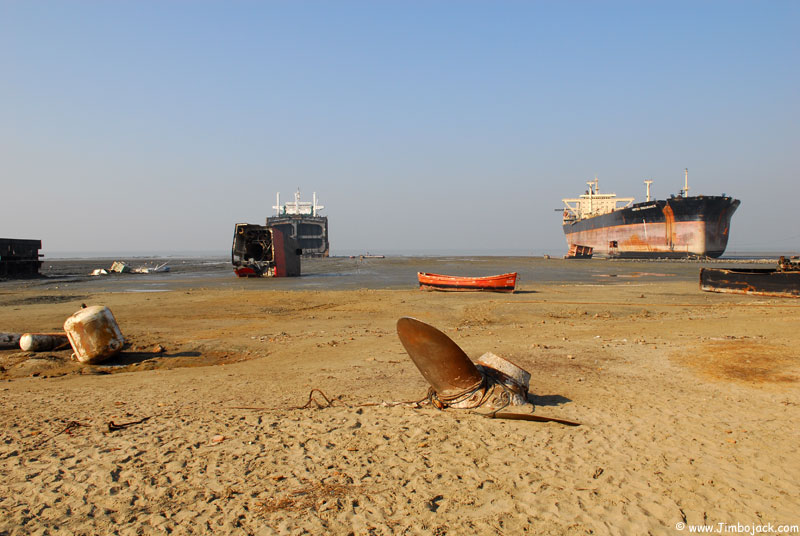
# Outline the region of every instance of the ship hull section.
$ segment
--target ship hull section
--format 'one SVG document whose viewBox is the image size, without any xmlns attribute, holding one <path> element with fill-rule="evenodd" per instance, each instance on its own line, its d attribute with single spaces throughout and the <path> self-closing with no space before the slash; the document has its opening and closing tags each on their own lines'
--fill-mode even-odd
<svg viewBox="0 0 800 536">
<path fill-rule="evenodd" d="M 574 244 L 592 247 L 595 254 L 614 257 L 645 258 L 680 258 L 692 256 L 705 256 L 715 258 L 721 256 L 727 247 L 731 218 L 740 202 L 728 197 L 711 197 L 699 196 L 642 203 L 603 215 L 565 223 L 563 227 L 568 246 Z"/>
<path fill-rule="evenodd" d="M 291 215 L 289 216 L 276 216 L 267 218 L 267 226 L 280 229 L 290 237 L 297 241 L 304 257 L 329 257 L 328 220 L 326 216 L 319 216 Z"/>
<path fill-rule="evenodd" d="M 786 271 L 771 269 L 717 269 L 703 268 L 700 272 L 700 287 L 702 291 L 712 292 L 800 298 L 800 271 Z"/>
</svg>

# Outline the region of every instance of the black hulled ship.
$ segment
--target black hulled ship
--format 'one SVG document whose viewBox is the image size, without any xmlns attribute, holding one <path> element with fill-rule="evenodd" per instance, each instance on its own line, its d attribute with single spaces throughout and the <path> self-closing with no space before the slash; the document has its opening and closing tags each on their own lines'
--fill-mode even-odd
<svg viewBox="0 0 800 536">
<path fill-rule="evenodd" d="M 598 179 L 588 182 L 589 188 L 584 195 L 572 199 L 564 199 L 563 228 L 568 246 L 576 245 L 592 247 L 595 255 L 635 258 L 657 258 L 720 257 L 726 249 L 732 216 L 741 202 L 726 195 L 716 196 L 688 196 L 688 170 L 685 170 L 685 184 L 679 195 L 661 200 L 650 200 L 650 180 L 644 180 L 647 187 L 647 201 L 635 204 L 633 198 L 619 198 L 613 193 L 599 193 Z"/>
<path fill-rule="evenodd" d="M 276 198 L 276 215 L 267 218 L 266 225 L 272 228 L 278 228 L 296 241 L 301 249 L 303 257 L 329 257 L 328 225 L 328 218 L 319 214 L 319 211 L 325 207 L 317 204 L 316 192 L 314 192 L 312 202 L 300 202 L 300 190 L 298 188 L 294 201 L 281 205 L 279 192 Z"/>
</svg>

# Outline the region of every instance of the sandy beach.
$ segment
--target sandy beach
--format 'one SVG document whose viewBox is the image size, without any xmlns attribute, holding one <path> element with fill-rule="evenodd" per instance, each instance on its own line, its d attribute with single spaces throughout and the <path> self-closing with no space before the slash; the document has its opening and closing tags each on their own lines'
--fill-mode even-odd
<svg viewBox="0 0 800 536">
<path fill-rule="evenodd" d="M 69 360 L 70 350 L 35 354 L 0 349 L 0 472 L 0 534 L 548 534 L 682 534 L 691 526 L 798 525 L 800 414 L 799 300 L 701 293 L 694 275 L 699 268 L 680 266 L 686 277 L 664 275 L 661 265 L 628 263 L 623 274 L 576 282 L 523 280 L 515 294 L 421 292 L 415 288 L 315 289 L 283 290 L 260 280 L 225 287 L 199 279 L 159 292 L 118 292 L 88 283 L 78 287 L 7 282 L 0 285 L 0 332 L 55 331 L 83 304 L 109 306 L 129 344 L 119 358 L 95 367 Z M 530 370 L 534 414 L 581 422 L 581 426 L 489 419 L 477 412 L 395 403 L 422 400 L 429 388 L 398 340 L 394 325 L 401 316 L 412 316 L 447 333 L 473 360 L 488 350 Z"/>
</svg>

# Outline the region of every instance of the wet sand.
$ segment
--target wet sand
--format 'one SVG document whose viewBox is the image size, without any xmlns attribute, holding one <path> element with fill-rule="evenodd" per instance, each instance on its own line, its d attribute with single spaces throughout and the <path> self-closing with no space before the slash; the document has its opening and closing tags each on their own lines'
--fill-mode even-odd
<svg viewBox="0 0 800 536">
<path fill-rule="evenodd" d="M 0 402 L 3 424 L 0 446 L 0 534 L 207 534 L 681 534 L 675 524 L 799 524 L 800 468 L 795 452 L 800 437 L 798 327 L 800 304 L 798 300 L 700 293 L 697 264 L 551 260 L 505 259 L 486 260 L 486 271 L 518 266 L 523 278 L 516 294 L 428 293 L 413 288 L 414 272 L 443 266 L 441 259 L 387 259 L 358 266 L 355 276 L 322 261 L 306 264 L 311 276 L 294 281 L 242 281 L 220 273 L 184 274 L 180 271 L 150 279 L 91 279 L 64 272 L 46 280 L 0 283 L 0 331 L 54 331 L 83 303 L 110 306 L 129 344 L 121 356 L 96 367 L 70 362 L 69 351 L 32 354 L 0 349 Z M 529 370 L 535 414 L 579 421 L 581 426 L 487 419 L 477 412 L 393 404 L 423 399 L 428 387 L 395 335 L 396 320 L 411 315 L 446 332 L 474 359 L 489 350 Z M 411 273 L 409 285 L 388 273 Z M 565 277 L 537 277 L 537 272 L 564 273 Z"/>
</svg>

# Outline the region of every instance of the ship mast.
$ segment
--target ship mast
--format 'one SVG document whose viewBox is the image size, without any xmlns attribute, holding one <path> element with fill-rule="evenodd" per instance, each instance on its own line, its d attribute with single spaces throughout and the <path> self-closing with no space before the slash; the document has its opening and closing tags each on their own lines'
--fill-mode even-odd
<svg viewBox="0 0 800 536">
<path fill-rule="evenodd" d="M 323 205 L 319 205 L 318 202 L 317 196 L 315 191 L 313 194 L 312 213 L 313 217 L 318 215 L 318 211 L 325 208 Z"/>
<path fill-rule="evenodd" d="M 599 181 L 596 175 L 594 181 L 588 181 L 586 184 L 590 186 L 589 193 L 589 212 L 592 213 L 594 212 L 594 205 L 593 200 L 595 195 L 599 194 Z"/>
<path fill-rule="evenodd" d="M 646 200 L 648 203 L 651 199 L 650 191 L 650 187 L 654 180 L 646 179 L 645 178 L 644 182 L 646 186 Z"/>
<path fill-rule="evenodd" d="M 681 191 L 683 197 L 688 197 L 689 186 L 688 185 L 688 168 L 685 168 L 685 182 L 684 187 Z"/>
</svg>

